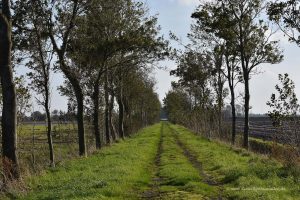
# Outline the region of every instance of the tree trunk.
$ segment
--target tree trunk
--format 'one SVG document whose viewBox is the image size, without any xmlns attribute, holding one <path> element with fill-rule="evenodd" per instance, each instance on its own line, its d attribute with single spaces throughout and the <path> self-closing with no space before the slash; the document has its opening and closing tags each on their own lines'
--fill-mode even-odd
<svg viewBox="0 0 300 200">
<path fill-rule="evenodd" d="M 46 63 L 45 62 L 44 58 L 44 54 L 42 46 L 42 42 L 40 34 L 38 30 L 35 25 L 36 34 L 37 38 L 37 43 L 39 55 L 40 57 L 41 65 L 43 73 L 43 85 L 45 98 L 44 101 L 44 108 L 46 113 L 47 123 L 47 137 L 49 149 L 50 166 L 55 168 L 54 153 L 53 145 L 52 132 L 52 125 L 50 111 L 50 102 L 49 97 L 50 99 L 50 93 L 49 84 L 50 84 L 49 80 L 50 72 L 50 68 L 48 68 Z"/>
<path fill-rule="evenodd" d="M 250 96 L 249 89 L 249 75 L 246 73 L 244 73 L 245 89 L 245 106 L 244 104 L 245 111 L 244 128 L 244 134 L 243 147 L 247 149 L 248 149 L 249 141 L 249 109 Z"/>
<path fill-rule="evenodd" d="M 225 55 L 226 60 L 227 70 L 227 79 L 230 91 L 231 97 L 231 103 L 230 101 L 231 106 L 232 122 L 231 139 L 231 144 L 233 145 L 235 144 L 236 136 L 236 114 L 235 97 L 235 72 L 236 74 L 235 67 L 236 69 L 235 62 L 235 57 L 234 60 L 231 65 L 230 63 L 228 54 Z"/>
<path fill-rule="evenodd" d="M 221 88 L 222 90 L 224 89 L 219 87 L 220 91 L 219 89 L 218 102 L 218 112 L 217 110 L 218 114 L 218 134 L 219 138 L 222 138 L 222 93 Z"/>
<path fill-rule="evenodd" d="M 113 141 L 116 141 L 117 138 L 115 129 L 113 121 L 113 118 L 112 113 L 113 115 L 114 101 L 115 99 L 114 92 L 111 93 L 111 98 L 109 104 L 109 122 L 110 130 Z"/>
<path fill-rule="evenodd" d="M 235 144 L 236 132 L 236 115 L 235 100 L 235 94 L 233 86 L 230 86 L 231 97 L 231 101 L 232 115 L 232 135 L 231 142 L 233 146 Z"/>
<path fill-rule="evenodd" d="M 218 69 L 217 67 L 218 71 L 218 132 L 220 139 L 222 136 L 222 115 L 223 99 L 223 91 L 224 83 L 222 81 L 222 76 L 221 71 L 222 63 L 217 62 L 218 64 L 217 63 Z"/>
<path fill-rule="evenodd" d="M 87 156 L 86 145 L 85 137 L 84 120 L 84 97 L 82 89 L 80 85 L 80 83 L 69 70 L 66 65 L 64 61 L 64 58 L 62 54 L 58 52 L 59 59 L 61 68 L 64 74 L 70 82 L 73 88 L 73 90 L 75 94 L 77 105 L 77 117 L 78 139 L 79 151 L 79 155 L 82 156 L 86 157 Z"/>
<path fill-rule="evenodd" d="M 46 92 L 45 107 L 46 114 L 47 120 L 47 136 L 49 148 L 50 164 L 51 167 L 55 167 L 54 154 L 53 146 L 52 131 L 52 127 L 50 111 L 49 106 L 49 97 L 48 92 Z"/>
<path fill-rule="evenodd" d="M 222 138 L 222 111 L 221 106 L 218 106 L 218 132 L 219 138 Z"/>
<path fill-rule="evenodd" d="M 125 139 L 124 123 L 124 105 L 122 100 L 120 101 L 119 102 L 119 133 L 121 138 L 124 139 Z"/>
<path fill-rule="evenodd" d="M 93 96 L 92 97 L 94 106 L 93 117 L 94 132 L 95 136 L 96 144 L 96 149 L 100 149 L 101 147 L 101 138 L 100 134 L 99 119 L 99 83 L 95 83 L 94 88 Z"/>
<path fill-rule="evenodd" d="M 106 65 L 105 80 L 105 129 L 106 143 L 109 144 L 110 144 L 111 140 L 110 139 L 110 135 L 109 118 L 109 94 L 108 87 L 109 81 L 108 72 L 109 74 L 108 69 Z"/>
<path fill-rule="evenodd" d="M 3 171 L 7 179 L 16 179 L 20 178 L 20 173 L 17 155 L 16 151 L 17 149 L 17 137 L 16 126 L 17 122 L 16 107 L 16 92 L 14 83 L 13 79 L 13 75 L 11 63 L 11 50 L 12 46 L 11 35 L 11 20 L 10 7 L 9 0 L 2 0 L 2 13 L 0 13 L 0 74 L 2 89 L 3 99 L 2 122 L 2 137 Z"/>
<path fill-rule="evenodd" d="M 119 90 L 121 91 L 119 96 L 118 98 L 119 114 L 119 134 L 122 139 L 125 139 L 124 126 L 124 105 L 122 95 L 122 89 Z"/>
<path fill-rule="evenodd" d="M 77 87 L 76 89 L 75 87 L 75 91 L 77 103 L 77 115 L 78 131 L 78 135 L 79 151 L 79 155 L 82 156 L 86 157 L 87 156 L 86 147 L 85 137 L 84 120 L 84 104 L 83 102 L 84 100 L 82 91 L 80 87 Z"/>
<path fill-rule="evenodd" d="M 53 31 L 53 27 L 51 23 L 48 23 L 47 26 L 49 37 L 51 41 L 54 50 L 57 54 L 59 62 L 60 68 L 66 77 L 70 82 L 73 88 L 76 97 L 77 103 L 77 118 L 78 132 L 79 154 L 81 156 L 87 156 L 85 140 L 84 119 L 83 115 L 84 109 L 83 102 L 84 98 L 81 86 L 80 85 L 80 80 L 74 72 L 71 67 L 69 67 L 66 63 L 65 56 L 68 44 L 69 39 L 69 35 L 74 27 L 75 20 L 78 10 L 78 0 L 74 0 L 73 3 L 73 9 L 69 23 L 69 24 L 66 28 L 65 35 L 64 35 L 61 47 L 59 48 L 54 35 Z"/>
</svg>

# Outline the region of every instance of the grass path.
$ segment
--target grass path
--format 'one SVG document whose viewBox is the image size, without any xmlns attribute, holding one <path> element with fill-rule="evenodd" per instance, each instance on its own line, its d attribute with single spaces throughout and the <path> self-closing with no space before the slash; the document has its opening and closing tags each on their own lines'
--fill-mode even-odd
<svg viewBox="0 0 300 200">
<path fill-rule="evenodd" d="M 30 189 L 26 195 L 13 190 L 7 193 L 6 199 L 26 199 L 30 200 L 73 199 L 95 200 L 108 199 L 126 199 L 130 200 L 139 199 L 168 199 L 172 200 L 181 199 L 195 200 L 206 199 L 261 199 L 265 200 L 288 199 L 300 199 L 300 191 L 299 180 L 288 170 L 282 167 L 281 163 L 238 149 L 234 149 L 226 145 L 210 141 L 195 135 L 183 127 L 163 122 L 144 129 L 134 136 L 126 140 L 112 145 L 89 157 L 70 161 L 65 164 L 54 169 L 45 171 L 42 175 L 29 178 L 26 181 Z M 0 199 L 4 199 L 0 194 Z"/>
<path fill-rule="evenodd" d="M 206 182 L 205 178 L 201 172 L 195 161 L 191 161 L 191 156 L 187 154 L 187 150 L 183 148 L 180 144 L 173 131 L 167 123 L 162 123 L 161 133 L 162 133 L 160 145 L 158 149 L 156 164 L 155 166 L 156 168 L 153 174 L 153 179 L 152 188 L 144 193 L 144 198 L 147 199 L 221 199 L 218 195 L 218 188 L 215 186 Z"/>
<path fill-rule="evenodd" d="M 157 151 L 154 162 L 152 168 L 152 177 L 151 182 L 149 186 L 150 188 L 142 193 L 141 196 L 141 198 L 146 199 L 158 199 L 162 198 L 162 193 L 160 189 L 160 184 L 162 181 L 162 177 L 159 176 L 159 167 L 161 164 L 161 155 L 163 151 L 163 130 L 164 124 L 161 124 L 160 133 L 160 139 L 158 144 Z"/>
</svg>

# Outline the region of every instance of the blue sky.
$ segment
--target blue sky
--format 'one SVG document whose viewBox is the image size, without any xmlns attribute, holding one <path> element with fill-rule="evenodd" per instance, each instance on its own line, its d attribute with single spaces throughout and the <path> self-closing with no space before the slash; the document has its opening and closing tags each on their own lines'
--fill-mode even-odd
<svg viewBox="0 0 300 200">
<path fill-rule="evenodd" d="M 262 73 L 252 78 L 250 83 L 251 91 L 251 98 L 250 103 L 252 107 L 251 112 L 254 113 L 266 113 L 268 110 L 266 103 L 274 91 L 274 87 L 277 82 L 278 73 L 289 73 L 291 78 L 293 79 L 296 85 L 296 92 L 300 98 L 300 77 L 299 79 L 300 71 L 300 48 L 293 44 L 289 43 L 282 33 L 277 33 L 275 38 L 281 40 L 280 44 L 282 49 L 284 49 L 285 60 L 281 63 L 277 65 L 261 65 L 260 70 Z M 170 31 L 174 33 L 184 41 L 187 41 L 186 36 L 189 31 L 192 20 L 190 17 L 192 12 L 194 11 L 198 3 L 198 0 L 144 0 L 149 7 L 151 15 L 155 15 L 158 14 L 158 22 L 162 29 L 161 32 L 167 39 Z M 169 76 L 169 70 L 173 69 L 177 66 L 171 61 L 159 63 L 163 66 L 167 66 L 168 70 L 155 70 L 155 75 L 157 82 L 156 90 L 160 97 L 160 99 L 163 99 L 166 93 L 171 87 L 171 80 L 177 80 L 173 77 Z M 66 110 L 67 101 L 66 101 L 65 97 L 60 96 L 57 90 L 57 86 L 61 84 L 63 80 L 62 75 L 56 74 L 52 76 L 53 83 L 52 86 L 53 95 L 52 93 L 52 110 L 57 109 Z M 240 93 L 243 88 L 241 84 L 237 89 Z"/>
</svg>

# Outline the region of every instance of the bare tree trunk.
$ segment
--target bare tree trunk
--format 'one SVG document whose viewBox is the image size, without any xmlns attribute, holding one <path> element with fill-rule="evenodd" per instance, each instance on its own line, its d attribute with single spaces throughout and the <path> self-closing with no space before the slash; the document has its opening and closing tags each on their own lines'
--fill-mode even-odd
<svg viewBox="0 0 300 200">
<path fill-rule="evenodd" d="M 236 132 L 236 115 L 235 100 L 235 94 L 233 86 L 230 86 L 231 98 L 232 118 L 232 135 L 231 142 L 233 146 L 235 144 Z"/>
<path fill-rule="evenodd" d="M 222 138 L 222 111 L 220 106 L 219 105 L 218 112 L 218 132 L 219 138 Z"/>
<path fill-rule="evenodd" d="M 76 87 L 75 90 L 76 97 L 77 101 L 77 115 L 78 131 L 78 135 L 79 151 L 79 155 L 82 156 L 87 156 L 86 146 L 85 137 L 84 120 L 84 100 L 82 91 L 80 87 Z"/>
<path fill-rule="evenodd" d="M 37 28 L 35 26 L 36 32 L 37 40 L 39 56 L 40 56 L 41 65 L 43 73 L 43 78 L 44 98 L 44 108 L 46 113 L 47 123 L 47 137 L 49 149 L 50 166 L 55 168 L 54 153 L 53 145 L 52 132 L 52 127 L 50 111 L 50 99 L 49 101 L 50 95 L 49 82 L 50 72 L 50 68 L 48 68 L 46 62 L 45 64 L 43 48 L 41 42 L 42 42 L 40 34 Z"/>
<path fill-rule="evenodd" d="M 106 143 L 109 144 L 110 144 L 111 140 L 110 139 L 110 135 L 109 118 L 109 93 L 108 89 L 109 79 L 108 72 L 109 74 L 108 69 L 106 65 L 105 80 L 105 89 L 104 87 L 105 93 L 105 129 Z"/>
<path fill-rule="evenodd" d="M 54 154 L 53 144 L 52 133 L 52 129 L 51 118 L 49 106 L 49 95 L 46 95 L 45 104 L 45 108 L 47 120 L 47 136 L 49 148 L 50 158 L 50 165 L 51 167 L 55 167 Z"/>
<path fill-rule="evenodd" d="M 248 145 L 249 141 L 248 142 L 249 128 L 249 103 L 250 99 L 249 86 L 249 76 L 248 65 L 245 59 L 245 53 L 243 37 L 242 26 L 240 22 L 239 24 L 240 34 L 239 38 L 240 44 L 239 46 L 240 50 L 241 63 L 243 72 L 244 86 L 245 99 L 244 106 L 245 111 L 244 126 L 244 130 L 243 147 L 247 149 L 248 149 Z"/>
<path fill-rule="evenodd" d="M 244 134 L 243 147 L 247 149 L 248 149 L 249 141 L 249 109 L 250 96 L 249 89 L 249 75 L 245 73 L 244 72 L 245 89 L 245 106 L 244 104 L 245 111 L 244 128 Z"/>
<path fill-rule="evenodd" d="M 93 115 L 93 119 L 94 131 L 96 143 L 96 149 L 100 149 L 101 147 L 101 138 L 100 134 L 99 119 L 99 83 L 97 82 L 94 86 L 94 90 L 92 99 L 93 99 L 94 108 Z"/>
<path fill-rule="evenodd" d="M 79 154 L 81 156 L 87 156 L 85 139 L 84 120 L 83 114 L 84 110 L 83 102 L 84 98 L 81 86 L 80 85 L 80 78 L 76 77 L 76 73 L 66 64 L 65 56 L 69 42 L 69 36 L 74 27 L 76 17 L 78 13 L 78 0 L 74 0 L 73 3 L 73 7 L 72 12 L 69 23 L 66 27 L 61 47 L 59 47 L 55 39 L 55 35 L 53 32 L 53 28 L 52 24 L 48 22 L 47 26 L 49 37 L 51 41 L 54 50 L 57 54 L 59 61 L 60 68 L 64 74 L 71 84 L 73 88 L 76 97 L 77 103 L 77 118 L 78 132 Z M 53 20 L 50 17 L 49 21 Z"/>
<path fill-rule="evenodd" d="M 113 115 L 114 102 L 115 98 L 113 90 L 111 93 L 111 98 L 109 104 L 109 122 L 110 130 L 113 141 L 116 141 L 117 138 L 116 133 L 115 126 L 114 128 L 113 118 L 112 113 Z"/>
<path fill-rule="evenodd" d="M 77 105 L 77 117 L 78 139 L 79 151 L 79 155 L 82 156 L 86 157 L 87 156 L 86 145 L 85 137 L 84 120 L 84 97 L 83 93 L 79 80 L 78 80 L 72 76 L 74 75 L 69 70 L 64 62 L 64 58 L 62 54 L 58 50 L 58 55 L 60 63 L 61 69 L 64 73 L 67 78 L 70 82 L 73 88 L 73 90 L 75 94 Z"/>
<path fill-rule="evenodd" d="M 11 20 L 10 5 L 9 0 L 2 0 L 2 13 L 0 13 L 0 73 L 2 89 L 3 99 L 2 122 L 2 140 L 3 170 L 7 179 L 16 179 L 20 178 L 20 173 L 17 155 L 16 151 L 17 149 L 17 137 L 16 126 L 17 122 L 16 107 L 16 93 L 13 78 L 12 68 L 11 63 L 11 50 L 12 46 L 11 33 Z"/>
<path fill-rule="evenodd" d="M 125 137 L 124 128 L 124 109 L 123 96 L 122 98 L 123 94 L 122 94 L 123 89 L 121 87 L 120 89 L 120 93 L 117 100 L 118 101 L 119 109 L 119 134 L 122 139 L 126 138 Z"/>
<path fill-rule="evenodd" d="M 218 64 L 217 63 L 218 68 L 217 66 L 218 72 L 218 132 L 220 139 L 222 136 L 222 115 L 223 99 L 223 92 L 224 82 L 222 80 L 222 73 L 221 71 L 222 63 L 217 62 Z"/>
</svg>

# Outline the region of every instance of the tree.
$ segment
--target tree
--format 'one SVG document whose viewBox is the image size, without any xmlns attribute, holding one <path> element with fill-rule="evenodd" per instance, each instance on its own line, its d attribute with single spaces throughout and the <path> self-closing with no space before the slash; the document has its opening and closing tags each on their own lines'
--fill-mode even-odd
<svg viewBox="0 0 300 200">
<path fill-rule="evenodd" d="M 187 117 L 184 117 L 183 123 L 188 127 L 201 134 L 207 134 L 206 137 L 211 137 L 213 133 L 216 133 L 220 131 L 220 127 L 218 126 L 220 123 L 221 114 L 216 111 L 220 104 L 222 108 L 223 96 L 223 88 L 224 84 L 223 79 L 219 72 L 220 66 L 219 54 L 216 52 L 201 48 L 192 41 L 194 44 L 186 46 L 185 51 L 176 55 L 178 65 L 176 70 L 171 71 L 171 75 L 175 75 L 179 78 L 178 83 L 173 83 L 173 88 L 180 88 L 188 98 L 189 106 L 187 114 L 186 112 Z M 217 106 L 213 103 L 217 102 Z M 191 47 L 195 45 L 194 49 Z"/>
<path fill-rule="evenodd" d="M 177 124 L 181 124 L 183 125 L 185 124 L 184 120 L 189 111 L 191 107 L 188 96 L 185 92 L 177 88 L 173 88 L 173 90 L 169 91 L 163 101 L 165 110 L 166 110 L 168 116 L 168 120 L 173 123 Z"/>
<path fill-rule="evenodd" d="M 45 121 L 46 119 L 46 114 L 44 114 L 39 111 L 33 111 L 35 112 L 31 113 L 31 119 L 34 121 Z"/>
<path fill-rule="evenodd" d="M 25 78 L 24 76 L 19 76 L 21 77 L 15 77 L 14 80 L 16 89 L 17 105 L 17 106 L 18 126 L 22 119 L 26 114 L 26 113 L 30 111 L 32 105 L 31 102 L 31 98 L 30 89 L 28 85 L 26 85 Z"/>
<path fill-rule="evenodd" d="M 20 177 L 20 173 L 17 155 L 16 153 L 17 145 L 17 136 L 16 129 L 17 119 L 16 96 L 15 85 L 14 85 L 12 68 L 11 59 L 12 37 L 12 26 L 10 6 L 10 0 L 1 0 L 0 27 L 0 75 L 2 90 L 3 105 L 2 116 L 2 157 L 3 167 L 5 175 L 8 179 L 16 179 Z"/>
<path fill-rule="evenodd" d="M 268 7 L 268 11 L 269 19 L 274 22 L 277 23 L 280 28 L 289 39 L 291 42 L 295 42 L 299 47 L 300 45 L 300 14 L 300 9 L 299 11 L 300 2 L 297 0 L 288 0 L 286 1 L 278 1 L 270 3 Z"/>
<path fill-rule="evenodd" d="M 292 140 L 299 148 L 300 144 L 300 138 L 299 134 L 298 127 L 299 120 L 297 115 L 300 111 L 300 107 L 295 91 L 295 86 L 293 81 L 289 78 L 288 74 L 279 74 L 278 76 L 280 83 L 275 86 L 277 94 L 273 93 L 271 96 L 270 101 L 267 102 L 267 104 L 272 110 L 268 112 L 268 114 L 274 126 L 279 129 L 284 128 L 285 131 L 280 134 L 284 134 L 289 135 L 291 132 L 295 134 Z"/>
<path fill-rule="evenodd" d="M 258 1 L 249 0 L 235 1 L 224 0 L 216 2 L 212 7 L 214 12 L 218 11 L 226 23 L 222 26 L 213 26 L 206 29 L 225 41 L 229 39 L 236 42 L 238 56 L 240 63 L 244 86 L 244 95 L 245 93 L 244 102 L 245 115 L 244 126 L 244 139 L 243 146 L 248 149 L 249 125 L 250 93 L 249 87 L 249 83 L 251 76 L 255 71 L 256 68 L 263 63 L 268 63 L 275 64 L 282 61 L 283 57 L 278 47 L 278 41 L 272 41 L 271 37 L 274 33 L 272 30 L 270 34 L 268 34 L 269 29 L 268 24 L 258 17 L 263 13 L 265 0 L 256 0 Z M 193 17 L 202 20 L 205 14 L 207 18 L 213 17 L 207 12 L 202 13 L 200 12 L 194 12 Z"/>
<path fill-rule="evenodd" d="M 206 3 L 198 8 L 196 12 L 192 14 L 192 18 L 197 19 L 196 23 L 192 25 L 192 32 L 189 36 L 193 39 L 194 43 L 199 43 L 196 45 L 211 46 L 219 50 L 220 53 L 223 54 L 223 66 L 220 65 L 219 69 L 226 78 L 228 83 L 230 93 L 231 101 L 231 110 L 232 126 L 231 130 L 232 132 L 231 143 L 234 144 L 236 135 L 236 109 L 235 100 L 236 102 L 235 88 L 238 83 L 241 82 L 241 71 L 239 66 L 240 62 L 238 55 L 238 50 L 236 44 L 237 42 L 235 37 L 233 37 L 234 33 L 234 29 L 229 29 L 233 22 L 227 17 L 226 13 L 219 11 L 223 8 L 216 3 Z"/>
<path fill-rule="evenodd" d="M 50 108 L 50 72 L 52 63 L 53 56 L 53 52 L 50 41 L 46 34 L 45 26 L 43 21 L 44 19 L 42 15 L 43 11 L 41 7 L 41 2 L 37 1 L 24 1 L 20 2 L 15 2 L 14 7 L 14 24 L 15 28 L 14 30 L 18 36 L 15 37 L 16 45 L 16 50 L 23 51 L 23 54 L 21 56 L 27 55 L 27 60 L 25 58 L 26 66 L 32 71 L 26 74 L 31 81 L 31 87 L 37 94 L 41 94 L 42 98 L 36 98 L 37 102 L 43 107 L 46 113 L 47 121 L 47 136 L 49 148 L 50 162 L 50 166 L 55 166 L 54 161 L 54 154 L 52 138 L 51 131 L 52 130 Z"/>
<path fill-rule="evenodd" d="M 25 78 L 22 74 L 21 76 L 15 76 L 14 79 L 15 87 L 16 91 L 17 107 L 17 126 L 19 126 L 23 119 L 26 115 L 26 113 L 30 111 L 32 105 L 31 102 L 31 98 L 30 89 L 28 85 L 26 83 Z M 0 102 L 1 108 L 3 107 L 2 92 L 0 95 Z M 0 87 L 0 91 L 2 91 L 2 87 Z"/>
<path fill-rule="evenodd" d="M 236 136 L 236 113 L 237 115 L 236 108 L 236 99 L 235 88 L 238 83 L 241 82 L 241 74 L 240 69 L 238 65 L 239 64 L 239 60 L 237 54 L 234 50 L 234 48 L 235 48 L 233 43 L 227 43 L 225 47 L 225 51 L 224 54 L 226 66 L 225 70 L 222 72 L 224 73 L 227 80 L 230 92 L 231 98 L 230 104 L 231 106 L 232 128 L 231 126 L 232 130 L 231 144 L 233 145 L 235 144 Z"/>
<path fill-rule="evenodd" d="M 178 66 L 176 70 L 171 70 L 171 75 L 174 75 L 180 78 L 177 84 L 182 87 L 188 88 L 188 92 L 191 96 L 195 96 L 194 101 L 191 106 L 195 107 L 199 105 L 202 109 L 204 109 L 209 106 L 212 102 L 211 96 L 210 79 L 212 74 L 212 70 L 211 66 L 213 65 L 213 61 L 210 55 L 202 52 L 198 52 L 188 49 L 185 52 L 178 56 L 178 61 L 177 59 Z"/>
<path fill-rule="evenodd" d="M 126 78 L 123 83 L 124 95 L 123 94 L 124 102 L 124 110 L 125 110 L 124 114 L 125 120 L 124 127 L 126 136 L 138 130 L 138 129 L 157 122 L 159 121 L 160 107 L 161 107 L 160 102 L 157 95 L 154 91 L 155 81 L 147 74 L 151 71 L 140 68 L 135 71 L 131 70 L 127 73 Z"/>
<path fill-rule="evenodd" d="M 47 18 L 43 19 L 43 21 L 46 22 L 46 33 L 50 40 L 55 53 L 56 53 L 58 59 L 58 63 L 59 68 L 63 73 L 70 83 L 73 89 L 76 98 L 77 104 L 77 119 L 78 133 L 79 155 L 82 156 L 87 156 L 87 151 L 86 146 L 84 124 L 84 98 L 83 89 L 80 80 L 80 71 L 83 66 L 78 66 L 74 63 L 70 62 L 67 57 L 70 50 L 69 48 L 72 31 L 73 31 L 76 25 L 76 20 L 80 12 L 83 12 L 82 7 L 85 1 L 71 0 L 69 1 L 51 1 L 54 3 L 44 2 L 40 2 L 39 7 L 40 5 L 44 13 L 39 13 Z"/>
<path fill-rule="evenodd" d="M 71 85 L 75 95 L 77 103 L 77 115 L 78 133 L 79 155 L 86 156 L 86 149 L 84 128 L 83 115 L 84 108 L 83 105 L 84 98 L 80 77 L 80 68 L 69 58 L 69 53 L 71 50 L 70 44 L 71 40 L 71 35 L 76 26 L 76 20 L 80 12 L 83 13 L 85 1 L 72 0 L 62 1 L 44 1 L 40 0 L 36 1 L 31 1 L 17 1 L 15 6 L 17 11 L 15 15 L 15 21 L 14 25 L 19 29 L 20 33 L 28 32 L 34 36 L 40 37 L 40 44 L 41 48 L 36 48 L 38 50 L 45 47 L 43 41 L 49 42 L 51 45 L 51 51 L 53 51 L 57 62 L 56 69 L 59 69 L 69 81 Z M 39 52 L 39 55 L 43 54 L 44 57 L 46 52 Z M 17 38 L 22 42 L 24 42 L 24 40 Z"/>
<path fill-rule="evenodd" d="M 55 165 L 54 158 L 54 154 L 52 134 L 52 124 L 50 108 L 50 94 L 51 96 L 50 87 L 50 79 L 52 56 L 53 54 L 51 50 L 49 50 L 49 42 L 47 45 L 47 39 L 46 41 L 41 38 L 41 33 L 37 26 L 35 22 L 34 33 L 36 34 L 31 34 L 32 38 L 31 39 L 30 47 L 31 61 L 27 64 L 28 68 L 33 71 L 26 75 L 31 79 L 31 87 L 37 94 L 41 94 L 42 98 L 36 98 L 37 102 L 44 108 L 46 114 L 47 122 L 47 137 L 49 149 L 50 166 L 54 167 Z"/>
<path fill-rule="evenodd" d="M 110 143 L 110 137 L 113 136 L 114 129 L 112 125 L 112 103 L 115 97 L 119 106 L 119 135 L 124 139 L 123 122 L 123 117 L 124 107 L 122 101 L 123 90 L 121 77 L 131 70 L 135 70 L 137 63 L 150 63 L 159 56 L 160 51 L 165 47 L 165 41 L 158 36 L 157 17 L 147 17 L 147 9 L 144 8 L 144 4 L 140 2 L 134 2 L 130 0 L 107 1 L 99 0 L 95 0 L 89 5 L 87 15 L 79 19 L 79 26 L 74 35 L 74 49 L 81 49 L 73 54 L 77 63 L 84 63 L 87 69 L 85 80 L 87 85 L 91 85 L 90 93 L 90 97 L 93 103 L 93 118 L 94 132 L 96 139 L 96 147 L 100 148 L 99 110 L 99 94 L 100 87 L 104 87 L 105 117 L 105 127 L 106 143 Z M 117 77 L 118 81 L 114 81 Z"/>
<path fill-rule="evenodd" d="M 30 59 L 26 66 L 34 72 L 28 73 L 28 77 L 32 79 L 32 88 L 38 93 L 42 94 L 42 100 L 37 98 L 39 104 L 43 106 L 45 110 L 47 118 L 47 134 L 49 149 L 51 166 L 54 166 L 54 157 L 51 131 L 50 96 L 50 70 L 51 68 L 53 56 L 56 52 L 58 60 L 58 65 L 65 75 L 73 84 L 76 91 L 78 104 L 78 125 L 79 147 L 80 155 L 86 155 L 83 121 L 83 105 L 79 102 L 83 101 L 82 93 L 78 76 L 75 71 L 71 70 L 71 65 L 66 58 L 67 46 L 70 41 L 69 37 L 70 33 L 73 28 L 77 10 L 78 2 L 74 1 L 74 10 L 61 10 L 62 2 L 58 2 L 54 5 L 48 1 L 22 1 L 20 2 L 16 2 L 14 7 L 15 13 L 15 25 L 20 36 L 18 36 L 19 44 L 18 48 L 26 50 L 30 56 Z M 69 20 L 65 25 L 64 18 L 70 13 Z M 57 20 L 56 26 L 54 29 L 52 20 Z M 53 11 L 52 7 L 57 8 L 57 12 Z M 59 48 L 58 43 L 61 42 L 62 44 Z M 65 2 L 66 5 L 73 2 L 69 2 Z"/>
<path fill-rule="evenodd" d="M 282 119 L 287 118 L 292 116 L 296 116 L 299 110 L 298 99 L 297 99 L 295 91 L 294 92 L 295 87 L 294 82 L 289 78 L 288 74 L 279 74 L 278 79 L 279 77 L 280 85 L 276 85 L 275 88 L 278 94 L 277 96 L 273 93 L 271 96 L 270 101 L 266 102 L 268 106 L 273 109 L 269 114 L 269 115 L 272 120 L 274 125 L 278 125 L 279 127 L 282 123 Z"/>
<path fill-rule="evenodd" d="M 225 99 L 227 95 L 227 91 L 225 87 L 226 77 L 225 79 L 224 72 L 224 68 L 223 70 L 224 64 L 224 54 L 223 47 L 221 46 L 216 46 L 213 52 L 213 64 L 214 62 L 212 73 L 212 84 L 216 94 L 216 100 L 218 124 L 218 133 L 220 138 L 222 135 L 222 110 L 224 106 L 224 99 Z"/>
</svg>

